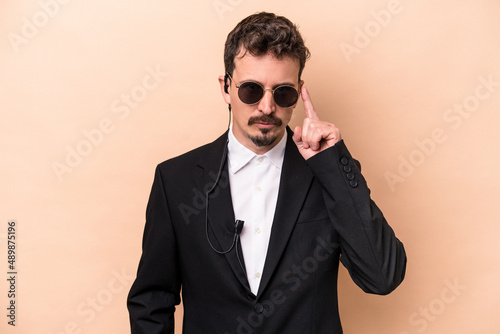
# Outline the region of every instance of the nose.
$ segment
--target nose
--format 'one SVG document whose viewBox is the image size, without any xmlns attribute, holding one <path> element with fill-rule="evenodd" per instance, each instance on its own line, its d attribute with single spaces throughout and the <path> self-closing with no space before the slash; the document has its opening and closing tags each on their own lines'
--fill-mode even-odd
<svg viewBox="0 0 500 334">
<path fill-rule="evenodd" d="M 276 110 L 276 105 L 274 100 L 273 93 L 271 89 L 264 89 L 264 94 L 262 98 L 259 102 L 258 107 L 261 112 L 268 115 L 272 113 Z"/>
</svg>

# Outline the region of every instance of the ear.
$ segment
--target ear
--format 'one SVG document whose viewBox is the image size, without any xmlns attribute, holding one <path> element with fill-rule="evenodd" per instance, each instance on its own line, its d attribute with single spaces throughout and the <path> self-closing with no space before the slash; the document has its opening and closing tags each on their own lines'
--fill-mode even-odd
<svg viewBox="0 0 500 334">
<path fill-rule="evenodd" d="M 298 88 L 299 94 L 301 92 L 304 82 L 304 80 L 300 80 L 299 83 Z"/>
<path fill-rule="evenodd" d="M 218 79 L 219 81 L 221 92 L 224 100 L 227 104 L 231 104 L 231 97 L 229 93 L 230 91 L 230 87 L 227 88 L 227 92 L 228 91 L 226 94 L 225 88 L 224 86 L 226 85 L 225 80 L 225 76 L 221 75 Z M 227 83 L 229 86 L 229 80 L 228 78 Z"/>
<path fill-rule="evenodd" d="M 302 95 L 301 94 L 302 88 L 304 84 L 304 81 L 302 80 L 300 80 L 298 84 L 299 99 L 298 99 L 296 103 L 293 107 L 294 110 L 297 105 Z"/>
</svg>

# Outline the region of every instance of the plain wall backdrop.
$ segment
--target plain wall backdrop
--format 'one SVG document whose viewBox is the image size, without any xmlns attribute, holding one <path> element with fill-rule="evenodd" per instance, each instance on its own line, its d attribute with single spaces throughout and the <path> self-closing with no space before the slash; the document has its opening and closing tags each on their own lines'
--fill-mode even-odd
<svg viewBox="0 0 500 334">
<path fill-rule="evenodd" d="M 500 301 L 499 195 L 500 187 L 500 130 L 500 2 L 492 0 L 440 0 L 276 1 L 216 0 L 192 1 L 2 0 L 0 4 L 0 259 L 2 271 L 0 287 L 0 332 L 21 334 L 129 333 L 126 296 L 134 278 L 140 256 L 145 209 L 157 163 L 216 139 L 227 127 L 227 108 L 222 99 L 217 79 L 223 72 L 223 47 L 227 34 L 243 17 L 262 10 L 282 14 L 298 24 L 312 55 L 302 74 L 320 118 L 337 124 L 353 156 L 360 160 L 373 197 L 407 249 L 408 264 L 405 282 L 393 293 L 385 297 L 363 294 L 342 266 L 339 283 L 341 316 L 346 334 L 498 333 Z M 7 228 L 10 221 L 16 222 L 16 327 L 8 325 L 9 301 Z M 290 125 L 300 125 L 305 114 L 300 101 Z M 181 332 L 182 307 L 177 311 L 177 333 Z"/>
</svg>

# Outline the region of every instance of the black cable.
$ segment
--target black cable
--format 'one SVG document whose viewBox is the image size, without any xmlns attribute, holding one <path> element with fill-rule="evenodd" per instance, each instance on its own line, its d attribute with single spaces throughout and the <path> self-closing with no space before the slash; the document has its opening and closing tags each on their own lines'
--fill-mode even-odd
<svg viewBox="0 0 500 334">
<path fill-rule="evenodd" d="M 228 145 L 229 139 L 227 138 L 220 164 L 218 174 L 215 181 L 213 186 L 206 192 L 206 196 L 205 200 L 206 206 L 205 214 L 206 226 L 206 234 L 207 240 L 209 244 L 214 251 L 219 254 L 225 254 L 232 250 L 237 242 L 239 238 L 239 234 L 241 233 L 242 225 L 243 222 L 237 220 L 235 223 L 235 232 L 232 244 L 228 250 L 224 251 L 220 251 L 216 249 L 212 244 L 209 237 L 209 224 L 208 219 L 209 197 L 212 192 L 213 192 L 220 180 L 225 162 L 226 162 L 227 156 Z M 231 120 L 231 106 L 229 103 L 228 107 L 229 111 L 228 134 L 229 135 Z M 242 222 L 240 227 L 238 222 Z"/>
</svg>

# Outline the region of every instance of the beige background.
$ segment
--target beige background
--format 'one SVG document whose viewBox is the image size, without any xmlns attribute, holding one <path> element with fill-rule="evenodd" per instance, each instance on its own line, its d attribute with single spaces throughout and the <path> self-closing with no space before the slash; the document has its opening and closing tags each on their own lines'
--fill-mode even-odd
<svg viewBox="0 0 500 334">
<path fill-rule="evenodd" d="M 499 123 L 500 119 L 500 2 L 492 0 L 456 1 L 449 0 L 269 1 L 221 0 L 190 1 L 4 0 L 0 2 L 0 250 L 2 277 L 7 276 L 7 222 L 14 219 L 18 227 L 17 327 L 7 326 L 7 280 L 0 282 L 0 333 L 128 333 L 129 329 L 125 300 L 139 260 L 145 208 L 156 164 L 214 139 L 227 127 L 227 110 L 220 95 L 217 76 L 223 73 L 222 51 L 226 35 L 243 17 L 260 10 L 275 11 L 298 23 L 312 55 L 303 74 L 319 116 L 338 125 L 352 154 L 361 161 L 374 198 L 407 248 L 409 260 L 405 282 L 393 294 L 384 297 L 367 295 L 355 286 L 342 267 L 339 281 L 341 315 L 346 333 L 366 334 L 465 333 L 498 333 L 500 289 L 498 196 L 500 189 Z M 299 105 L 291 123 L 300 124 L 305 114 Z"/>
</svg>

